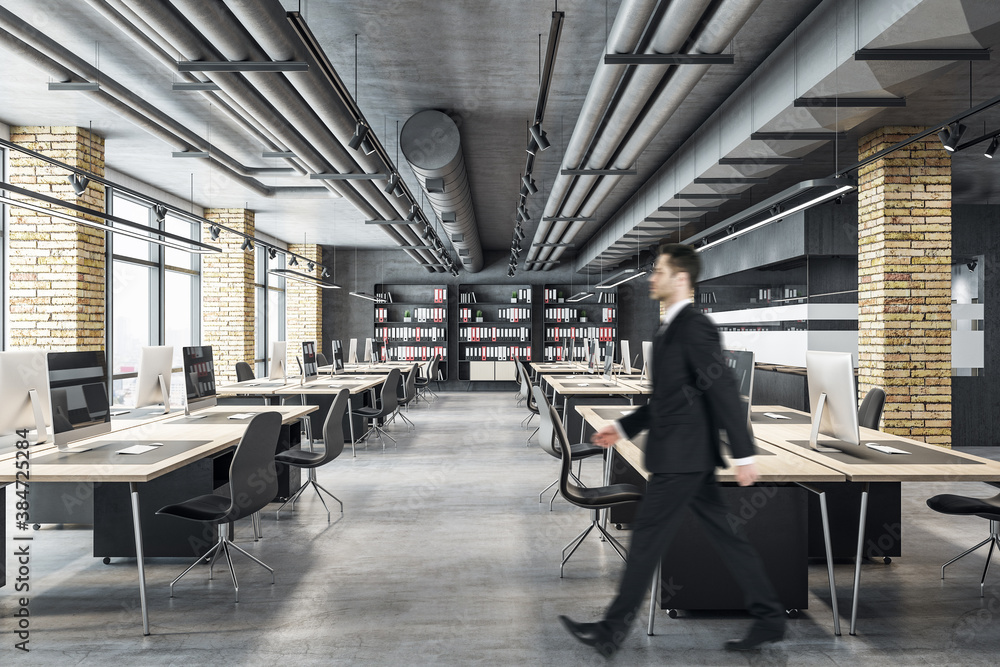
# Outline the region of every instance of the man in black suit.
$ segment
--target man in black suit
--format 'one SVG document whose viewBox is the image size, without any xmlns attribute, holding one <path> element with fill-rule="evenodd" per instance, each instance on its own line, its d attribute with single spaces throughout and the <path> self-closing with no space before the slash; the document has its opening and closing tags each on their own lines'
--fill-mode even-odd
<svg viewBox="0 0 1000 667">
<path fill-rule="evenodd" d="M 725 466 L 720 450 L 719 428 L 726 430 L 738 482 L 742 486 L 753 485 L 757 478 L 753 457 L 755 449 L 734 379 L 722 356 L 719 333 L 712 321 L 690 304 L 701 261 L 693 247 L 677 244 L 661 246 L 649 284 L 651 298 L 660 301 L 664 313 L 653 343 L 652 361 L 647 360 L 654 387 L 649 402 L 621 420 L 596 432 L 591 441 L 604 447 L 648 429 L 645 464 L 651 475 L 636 517 L 627 563 L 617 595 L 600 623 L 577 623 L 562 615 L 560 621 L 576 638 L 610 658 L 621 645 L 646 593 L 657 566 L 673 540 L 688 507 L 699 518 L 723 560 L 743 588 L 747 608 L 756 619 L 745 639 L 726 642 L 728 650 L 746 650 L 783 638 L 785 624 L 784 611 L 757 554 L 740 529 L 731 527 L 727 519 L 728 507 L 722 499 L 715 478 L 715 468 Z"/>
</svg>

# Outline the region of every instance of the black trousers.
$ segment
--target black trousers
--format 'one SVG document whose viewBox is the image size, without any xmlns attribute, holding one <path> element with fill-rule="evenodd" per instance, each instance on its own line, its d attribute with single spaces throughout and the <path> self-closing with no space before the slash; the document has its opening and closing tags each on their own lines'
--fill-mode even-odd
<svg viewBox="0 0 1000 667">
<path fill-rule="evenodd" d="M 684 516 L 684 509 L 689 507 L 702 522 L 709 538 L 732 574 L 742 587 L 747 610 L 761 622 L 777 626 L 784 623 L 784 610 L 764 569 L 762 561 L 740 527 L 732 527 L 727 519 L 729 507 L 722 499 L 713 471 L 673 474 L 654 474 L 647 484 L 646 491 L 638 509 L 626 565 L 617 596 L 606 612 L 605 623 L 618 643 L 625 637 L 648 590 L 657 566 L 672 543 Z"/>
</svg>

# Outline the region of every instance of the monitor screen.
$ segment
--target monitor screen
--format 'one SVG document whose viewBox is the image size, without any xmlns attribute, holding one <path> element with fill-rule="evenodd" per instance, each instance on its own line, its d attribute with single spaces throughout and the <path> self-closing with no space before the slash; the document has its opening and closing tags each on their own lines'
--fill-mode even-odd
<svg viewBox="0 0 1000 667">
<path fill-rule="evenodd" d="M 169 412 L 169 393 L 171 380 L 173 353 L 173 346 L 142 346 L 136 392 L 136 408 L 153 405 L 164 404 L 165 412 Z"/>
<path fill-rule="evenodd" d="M 364 357 L 363 361 L 373 363 L 377 362 L 374 356 L 374 342 L 372 338 L 365 338 Z"/>
<path fill-rule="evenodd" d="M 302 342 L 302 372 L 304 379 L 314 378 L 318 377 L 319 373 L 316 357 L 316 345 L 314 341 Z"/>
<path fill-rule="evenodd" d="M 344 360 L 343 349 L 339 342 L 339 341 L 334 340 L 333 351 L 332 369 L 334 373 L 340 373 L 344 371 Z"/>
<path fill-rule="evenodd" d="M 819 451 L 841 451 L 837 449 L 823 448 L 817 442 L 819 434 L 834 438 L 837 442 L 823 444 L 860 445 L 860 437 L 853 363 L 851 353 L 815 351 L 806 351 L 808 393 L 813 423 L 809 446 Z"/>
<path fill-rule="evenodd" d="M 269 379 L 278 380 L 284 380 L 286 375 L 285 367 L 286 361 L 286 341 L 273 341 L 271 345 L 271 351 L 269 371 Z"/>
<path fill-rule="evenodd" d="M 740 395 L 742 404 L 746 411 L 746 418 L 748 426 L 750 425 L 754 368 L 754 352 L 746 350 L 723 350 L 723 355 L 727 366 L 733 372 L 737 388 Z"/>
<path fill-rule="evenodd" d="M 111 417 L 107 389 L 107 369 L 105 353 L 101 351 L 78 351 L 74 352 L 50 352 L 47 356 L 48 376 L 54 438 L 55 445 L 59 446 L 88 437 L 111 431 Z"/>
<path fill-rule="evenodd" d="M 46 438 L 46 424 L 51 422 L 46 352 L 41 350 L 28 350 L 24 351 L 0 351 L 0 436 L 12 435 L 19 429 L 38 430 L 35 442 L 44 442 Z"/>
<path fill-rule="evenodd" d="M 622 373 L 627 374 L 632 374 L 632 368 L 630 362 L 630 345 L 628 340 L 621 340 L 620 344 L 621 348 L 621 353 Z"/>
<path fill-rule="evenodd" d="M 189 409 L 196 403 L 216 397 L 216 390 L 212 346 L 190 346 L 182 348 L 183 371 L 185 380 L 186 399 Z"/>
</svg>

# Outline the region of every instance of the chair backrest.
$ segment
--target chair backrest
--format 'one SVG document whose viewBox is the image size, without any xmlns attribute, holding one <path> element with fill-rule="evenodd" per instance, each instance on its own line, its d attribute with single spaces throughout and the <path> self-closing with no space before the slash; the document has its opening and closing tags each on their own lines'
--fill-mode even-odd
<svg viewBox="0 0 1000 667">
<path fill-rule="evenodd" d="M 232 522 L 240 518 L 249 516 L 273 501 L 278 492 L 278 483 L 274 459 L 281 429 L 282 417 L 279 412 L 271 411 L 258 414 L 250 421 L 243 436 L 237 446 L 229 470 L 229 483 L 232 502 L 223 522 Z"/>
<path fill-rule="evenodd" d="M 255 379 L 255 375 L 250 365 L 246 362 L 240 362 L 235 363 L 235 369 L 238 382 L 241 382 Z"/>
<path fill-rule="evenodd" d="M 858 420 L 861 427 L 877 430 L 881 419 L 886 396 L 884 390 L 879 387 L 872 387 L 867 393 L 862 402 L 858 412 Z"/>
<path fill-rule="evenodd" d="M 555 433 L 554 444 L 558 449 L 561 460 L 559 483 L 560 492 L 566 500 L 573 504 L 583 507 L 593 507 L 593 503 L 589 503 L 579 487 L 570 481 L 570 477 L 572 462 L 572 450 L 565 430 L 554 407 L 549 404 L 547 411 Z"/>
<path fill-rule="evenodd" d="M 325 366 L 329 365 L 329 362 L 323 353 L 317 352 L 316 355 L 316 362 L 318 366 Z"/>
<path fill-rule="evenodd" d="M 380 416 L 386 416 L 394 412 L 398 405 L 398 400 L 397 393 L 401 378 L 401 374 L 399 368 L 394 368 L 388 374 L 383 384 L 380 396 L 382 404 Z"/>
<path fill-rule="evenodd" d="M 324 457 L 317 465 L 322 465 L 336 458 L 343 452 L 345 445 L 343 430 L 343 421 L 350 399 L 350 389 L 342 388 L 337 394 L 328 412 L 323 425 Z"/>
<path fill-rule="evenodd" d="M 439 363 L 442 358 L 440 354 L 436 354 L 433 359 L 431 364 L 429 373 L 428 380 L 437 382 L 439 380 L 438 373 L 438 369 Z"/>
<path fill-rule="evenodd" d="M 543 450 L 555 458 L 561 458 L 561 451 L 555 440 L 555 428 L 549 411 L 550 405 L 545 394 L 543 389 L 536 385 L 531 388 L 535 402 L 539 409 L 539 413 L 538 441 Z"/>
<path fill-rule="evenodd" d="M 414 363 L 407 376 L 404 385 L 403 398 L 403 402 L 406 403 L 410 402 L 416 395 L 416 380 L 419 370 L 419 364 Z"/>
</svg>

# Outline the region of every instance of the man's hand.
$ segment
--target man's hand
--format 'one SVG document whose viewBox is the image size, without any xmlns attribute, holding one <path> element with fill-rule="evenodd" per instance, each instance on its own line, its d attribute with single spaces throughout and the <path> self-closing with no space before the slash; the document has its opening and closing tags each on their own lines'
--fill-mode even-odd
<svg viewBox="0 0 1000 667">
<path fill-rule="evenodd" d="M 608 448 L 614 445 L 620 437 L 618 432 L 614 425 L 607 425 L 594 433 L 591 437 L 591 442 L 602 447 Z"/>
<path fill-rule="evenodd" d="M 741 487 L 752 486 L 757 480 L 759 476 L 757 472 L 754 464 L 746 464 L 748 465 L 737 466 L 735 469 L 735 474 L 737 482 Z"/>
</svg>

